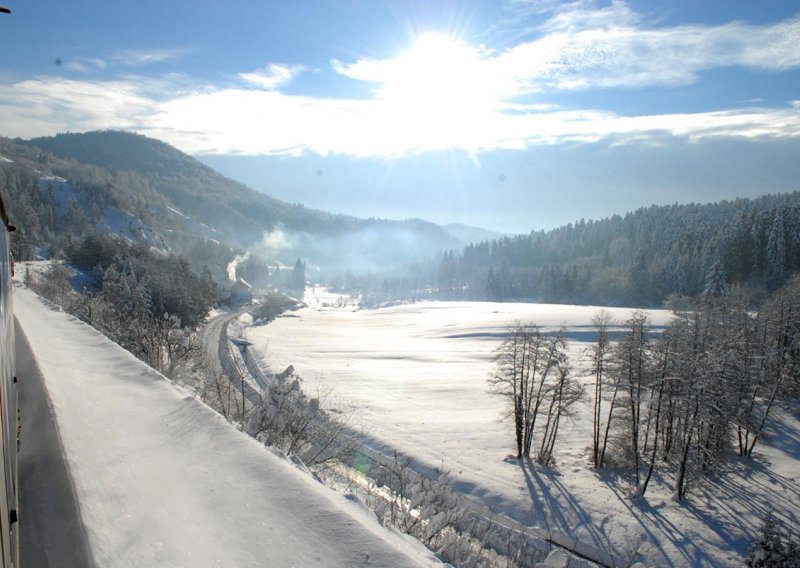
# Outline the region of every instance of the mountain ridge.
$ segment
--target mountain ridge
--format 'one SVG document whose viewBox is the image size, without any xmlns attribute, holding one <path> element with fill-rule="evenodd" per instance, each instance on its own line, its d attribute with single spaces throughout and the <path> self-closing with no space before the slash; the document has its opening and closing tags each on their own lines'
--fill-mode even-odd
<svg viewBox="0 0 800 568">
<path fill-rule="evenodd" d="M 293 263 L 296 257 L 307 258 L 314 265 L 342 273 L 351 270 L 384 270 L 391 266 L 428 260 L 440 251 L 460 247 L 465 243 L 442 227 L 421 219 L 392 220 L 356 217 L 330 213 L 282 201 L 226 177 L 196 159 L 165 143 L 142 135 L 118 131 L 96 131 L 78 134 L 67 133 L 27 140 L 0 139 L 0 154 L 8 156 L 0 169 L 6 172 L 5 190 L 23 202 L 22 215 L 28 222 L 28 236 L 38 247 L 46 240 L 82 232 L 75 227 L 96 224 L 107 204 L 139 218 L 161 238 L 152 240 L 182 252 L 197 246 L 192 241 L 198 239 L 228 243 L 240 252 L 251 250 L 261 253 L 265 260 Z M 63 178 L 76 194 L 76 210 L 71 212 L 81 222 L 60 222 L 46 183 L 35 182 L 49 176 Z M 12 174 L 15 165 L 23 170 Z"/>
</svg>

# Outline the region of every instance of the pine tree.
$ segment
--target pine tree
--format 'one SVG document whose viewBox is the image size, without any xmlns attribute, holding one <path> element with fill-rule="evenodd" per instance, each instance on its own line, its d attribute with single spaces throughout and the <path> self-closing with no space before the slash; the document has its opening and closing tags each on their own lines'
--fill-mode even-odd
<svg viewBox="0 0 800 568">
<path fill-rule="evenodd" d="M 643 252 L 639 252 L 634 259 L 629 269 L 629 276 L 630 296 L 636 305 L 648 305 L 651 291 L 651 286 L 647 263 Z"/>
<path fill-rule="evenodd" d="M 782 207 L 777 207 L 774 214 L 774 219 L 770 229 L 767 245 L 767 282 L 769 286 L 773 288 L 779 286 L 783 282 L 786 272 L 786 252 L 784 216 Z"/>
<path fill-rule="evenodd" d="M 299 258 L 298 258 L 293 268 L 290 280 L 290 285 L 291 289 L 302 292 L 305 287 L 305 281 L 306 279 L 305 274 L 306 264 Z"/>
<path fill-rule="evenodd" d="M 499 284 L 496 276 L 492 267 L 490 266 L 488 272 L 484 289 L 487 298 L 493 300 L 498 299 L 499 293 Z"/>
<path fill-rule="evenodd" d="M 514 295 L 513 294 L 513 284 L 509 268 L 507 262 L 504 260 L 501 265 L 501 267 L 497 275 L 498 276 L 500 296 L 500 302 Z"/>
<path fill-rule="evenodd" d="M 721 263 L 718 259 L 714 261 L 705 278 L 705 285 L 702 294 L 704 298 L 718 299 L 726 294 L 727 290 L 726 275 Z"/>
<path fill-rule="evenodd" d="M 746 561 L 746 565 L 752 568 L 797 568 L 800 564 L 800 550 L 797 543 L 788 538 L 788 542 L 784 543 L 784 536 L 781 531 L 774 516 L 769 512 L 766 517 L 762 526 L 760 533 L 748 548 L 748 555 Z"/>
</svg>

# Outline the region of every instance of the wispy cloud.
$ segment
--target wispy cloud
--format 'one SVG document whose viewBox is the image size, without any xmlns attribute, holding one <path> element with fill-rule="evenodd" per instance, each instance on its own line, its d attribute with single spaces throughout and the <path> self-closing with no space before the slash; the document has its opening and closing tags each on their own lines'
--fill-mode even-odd
<svg viewBox="0 0 800 568">
<path fill-rule="evenodd" d="M 301 65 L 288 65 L 276 63 L 271 63 L 263 68 L 253 72 L 238 74 L 240 78 L 248 83 L 267 90 L 273 90 L 286 85 L 293 81 L 295 77 L 306 70 L 306 67 Z"/>
<path fill-rule="evenodd" d="M 8 85 L 0 85 L 0 121 L 3 125 L 3 135 L 26 137 L 52 134 L 61 131 L 82 131 L 109 128 L 134 129 L 139 126 L 138 117 L 145 117 L 155 112 L 156 102 L 145 94 L 145 87 L 141 82 L 118 81 L 85 81 L 69 80 L 62 77 L 41 77 Z"/>
<path fill-rule="evenodd" d="M 635 17 L 628 15 L 626 8 L 615 24 L 616 13 L 604 18 L 605 24 L 599 27 L 593 18 L 586 18 L 583 12 L 560 14 L 544 24 L 545 35 L 532 41 L 522 43 L 497 56 L 497 64 L 507 66 L 518 77 L 521 92 L 538 92 L 554 90 L 586 89 L 596 87 L 636 87 L 685 85 L 697 81 L 701 72 L 712 69 L 735 66 L 772 71 L 781 71 L 800 67 L 800 19 L 796 18 L 769 26 L 755 26 L 736 22 L 719 26 L 683 26 L 666 28 L 646 29 L 634 25 Z"/>
<path fill-rule="evenodd" d="M 77 57 L 64 63 L 65 68 L 71 71 L 83 73 L 87 73 L 100 70 L 100 71 L 104 70 L 109 66 L 106 60 L 100 58 L 82 57 Z"/>
<path fill-rule="evenodd" d="M 176 60 L 180 58 L 190 51 L 188 48 L 159 48 L 159 49 L 129 50 L 120 50 L 111 57 L 114 61 L 126 66 L 133 67 L 141 67 L 157 63 Z"/>
</svg>

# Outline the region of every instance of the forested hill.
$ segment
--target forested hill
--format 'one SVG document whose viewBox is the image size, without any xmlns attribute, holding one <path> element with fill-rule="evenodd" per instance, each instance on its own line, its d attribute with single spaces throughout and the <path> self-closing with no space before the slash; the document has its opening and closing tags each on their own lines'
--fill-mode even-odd
<svg viewBox="0 0 800 568">
<path fill-rule="evenodd" d="M 694 296 L 712 288 L 737 283 L 772 289 L 783 283 L 788 275 L 800 269 L 800 192 L 708 204 L 654 206 L 596 221 L 581 221 L 549 231 L 538 231 L 522 236 L 488 241 L 445 254 L 438 265 L 437 286 L 445 296 L 499 299 L 524 298 L 552 302 L 612 305 L 660 305 L 670 294 Z"/>
<path fill-rule="evenodd" d="M 293 264 L 299 256 L 329 275 L 351 271 L 396 269 L 406 263 L 430 261 L 437 252 L 462 245 L 462 241 L 438 225 L 419 220 L 394 221 L 337 215 L 286 203 L 227 178 L 193 158 L 160 141 L 130 133 L 105 131 L 80 134 L 64 134 L 27 141 L 0 138 L 0 188 L 9 199 L 9 208 L 20 229 L 16 242 L 18 258 L 27 258 L 35 251 L 62 249 L 89 234 L 112 233 L 187 255 L 199 266 L 208 266 L 215 274 L 234 258 L 231 249 L 252 251 L 264 264 Z"/>
<path fill-rule="evenodd" d="M 48 151 L 57 156 L 108 169 L 129 172 L 139 177 L 142 185 L 150 186 L 184 214 L 194 217 L 225 232 L 234 228 L 236 240 L 258 239 L 265 230 L 271 229 L 280 223 L 291 229 L 322 233 L 352 229 L 357 219 L 308 209 L 278 200 L 225 177 L 209 167 L 163 142 L 135 134 L 116 131 L 96 131 L 79 134 L 67 134 L 31 139 L 28 144 Z"/>
</svg>

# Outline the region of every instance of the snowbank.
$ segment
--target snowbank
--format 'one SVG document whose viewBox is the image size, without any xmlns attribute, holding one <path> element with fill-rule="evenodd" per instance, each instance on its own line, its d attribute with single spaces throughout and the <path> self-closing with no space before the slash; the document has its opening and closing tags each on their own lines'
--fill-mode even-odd
<svg viewBox="0 0 800 568">
<path fill-rule="evenodd" d="M 48 305 L 31 291 L 17 288 L 15 306 L 18 319 L 44 377 L 94 559 L 99 566 L 361 566 L 427 566 L 439 563 L 419 544 L 382 528 L 359 504 L 325 488 L 282 457 L 273 455 L 213 412 L 84 323 Z"/>
</svg>

